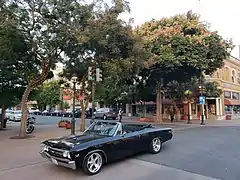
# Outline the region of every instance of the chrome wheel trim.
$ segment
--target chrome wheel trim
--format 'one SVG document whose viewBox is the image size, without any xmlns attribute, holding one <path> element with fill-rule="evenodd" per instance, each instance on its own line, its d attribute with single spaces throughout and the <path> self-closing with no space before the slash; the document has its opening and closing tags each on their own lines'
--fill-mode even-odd
<svg viewBox="0 0 240 180">
<path fill-rule="evenodd" d="M 161 140 L 158 138 L 154 138 L 152 141 L 153 150 L 156 152 L 160 151 L 161 147 Z"/>
<path fill-rule="evenodd" d="M 98 172 L 100 169 L 102 165 L 102 156 L 98 153 L 93 153 L 88 157 L 87 164 L 87 170 L 88 168 L 89 172 L 94 173 Z"/>
</svg>

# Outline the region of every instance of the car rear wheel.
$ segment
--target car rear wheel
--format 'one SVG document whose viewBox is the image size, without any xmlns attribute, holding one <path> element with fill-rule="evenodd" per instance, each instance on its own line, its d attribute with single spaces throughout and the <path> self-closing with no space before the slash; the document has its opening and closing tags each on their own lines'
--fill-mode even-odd
<svg viewBox="0 0 240 180">
<path fill-rule="evenodd" d="M 83 164 L 83 168 L 84 172 L 90 175 L 93 175 L 98 173 L 101 169 L 103 165 L 103 159 L 102 154 L 98 152 L 93 152 L 95 153 L 92 153 L 86 156 L 85 160 Z"/>
<path fill-rule="evenodd" d="M 105 116 L 104 114 L 103 119 L 106 120 L 107 118 L 106 114 Z"/>
<path fill-rule="evenodd" d="M 162 148 L 162 142 L 160 138 L 156 137 L 154 138 L 153 138 L 150 145 L 149 150 L 151 153 L 156 154 L 160 152 Z"/>
</svg>

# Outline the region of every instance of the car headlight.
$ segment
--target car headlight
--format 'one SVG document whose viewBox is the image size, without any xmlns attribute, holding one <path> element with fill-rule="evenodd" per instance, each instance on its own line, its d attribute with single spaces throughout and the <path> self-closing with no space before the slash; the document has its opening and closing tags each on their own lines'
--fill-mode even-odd
<svg viewBox="0 0 240 180">
<path fill-rule="evenodd" d="M 69 158 L 71 158 L 70 153 L 69 151 L 64 151 L 63 153 L 63 157 L 71 159 Z"/>
<path fill-rule="evenodd" d="M 41 151 L 41 152 L 48 151 L 48 146 L 44 144 L 42 144 L 40 145 Z"/>
</svg>

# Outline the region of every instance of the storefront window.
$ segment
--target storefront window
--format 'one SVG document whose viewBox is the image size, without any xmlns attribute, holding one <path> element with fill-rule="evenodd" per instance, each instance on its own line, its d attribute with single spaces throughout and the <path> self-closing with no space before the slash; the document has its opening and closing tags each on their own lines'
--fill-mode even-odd
<svg viewBox="0 0 240 180">
<path fill-rule="evenodd" d="M 239 100 L 239 93 L 233 92 L 232 94 L 232 98 L 238 100 Z"/>
<path fill-rule="evenodd" d="M 224 92 L 224 97 L 227 98 L 229 98 L 230 100 L 231 96 L 231 92 L 227 91 Z"/>
</svg>

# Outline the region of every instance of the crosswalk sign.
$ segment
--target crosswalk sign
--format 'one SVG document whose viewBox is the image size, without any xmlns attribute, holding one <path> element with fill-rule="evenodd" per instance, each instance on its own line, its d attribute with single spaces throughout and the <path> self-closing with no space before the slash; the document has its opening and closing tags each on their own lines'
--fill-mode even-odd
<svg viewBox="0 0 240 180">
<path fill-rule="evenodd" d="M 200 96 L 199 99 L 199 103 L 201 104 L 205 104 L 205 97 L 204 96 Z"/>
</svg>

